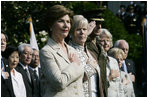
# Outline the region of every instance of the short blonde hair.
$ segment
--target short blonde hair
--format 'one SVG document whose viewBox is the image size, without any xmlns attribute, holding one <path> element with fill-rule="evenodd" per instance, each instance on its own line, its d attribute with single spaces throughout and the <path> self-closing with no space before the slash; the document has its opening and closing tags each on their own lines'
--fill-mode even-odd
<svg viewBox="0 0 148 98">
<path fill-rule="evenodd" d="M 120 54 L 121 54 L 123 59 L 125 58 L 125 55 L 122 49 L 117 48 L 113 48 L 109 50 L 108 55 L 117 59 Z"/>
<path fill-rule="evenodd" d="M 75 31 L 78 27 L 83 27 L 81 26 L 87 25 L 87 29 L 88 27 L 88 21 L 84 16 L 80 15 L 75 15 L 73 18 L 73 24 L 70 31 L 71 36 L 73 36 Z"/>
</svg>

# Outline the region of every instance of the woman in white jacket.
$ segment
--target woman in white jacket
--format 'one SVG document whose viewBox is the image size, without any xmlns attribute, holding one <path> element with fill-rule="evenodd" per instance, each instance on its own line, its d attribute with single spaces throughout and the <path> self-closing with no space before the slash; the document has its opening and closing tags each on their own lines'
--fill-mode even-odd
<svg viewBox="0 0 148 98">
<path fill-rule="evenodd" d="M 125 72 L 120 70 L 120 74 L 122 85 L 123 83 L 124 95 L 126 97 L 135 97 L 133 86 L 131 79 L 129 75 L 130 74 L 125 73 Z M 119 67 L 120 69 L 122 67 L 123 61 L 125 55 L 123 51 L 124 50 L 122 50 L 118 48 L 112 48 L 108 53 L 109 55 L 113 57 L 118 61 Z"/>
<path fill-rule="evenodd" d="M 108 52 L 113 45 L 112 42 L 112 36 L 110 32 L 106 29 L 101 29 L 100 35 L 98 36 L 97 37 L 97 44 L 99 44 L 103 47 L 104 51 L 105 54 L 107 59 L 108 59 L 107 63 L 107 67 L 106 68 L 107 72 L 108 88 L 108 97 L 123 97 L 124 95 L 123 86 L 121 82 L 120 76 L 120 72 L 117 60 L 112 57 L 108 56 L 107 52 Z"/>
</svg>

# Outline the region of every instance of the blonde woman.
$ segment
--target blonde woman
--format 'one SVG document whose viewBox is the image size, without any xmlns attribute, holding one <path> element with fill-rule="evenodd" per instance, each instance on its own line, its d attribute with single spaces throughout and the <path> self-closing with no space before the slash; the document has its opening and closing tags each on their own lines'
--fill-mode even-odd
<svg viewBox="0 0 148 98">
<path fill-rule="evenodd" d="M 83 84 L 84 92 L 84 96 L 87 97 L 98 97 L 102 96 L 102 97 L 104 96 L 102 88 L 102 84 L 100 84 L 101 80 L 100 79 L 100 68 L 97 62 L 90 53 L 85 45 L 86 39 L 87 41 L 88 34 L 91 34 L 89 33 L 88 33 L 90 29 L 88 28 L 89 26 L 87 19 L 85 18 L 81 15 L 75 15 L 73 18 L 73 23 L 70 34 L 71 35 L 72 41 L 68 43 L 71 45 L 71 46 L 75 48 L 79 56 L 80 62 L 81 60 L 81 65 L 84 67 L 85 71 L 85 75 L 83 79 L 84 83 Z M 96 26 L 92 27 L 90 28 L 92 29 Z"/>
<path fill-rule="evenodd" d="M 130 74 L 125 73 L 125 72 L 120 70 L 120 73 L 121 81 L 123 85 L 124 93 L 125 97 L 135 97 L 133 86 L 132 81 L 129 75 Z M 120 69 L 122 67 L 124 58 L 125 58 L 125 54 L 124 54 L 123 50 L 122 50 L 118 48 L 113 48 L 108 52 L 108 56 L 109 55 L 113 57 L 118 61 L 119 67 Z"/>
</svg>

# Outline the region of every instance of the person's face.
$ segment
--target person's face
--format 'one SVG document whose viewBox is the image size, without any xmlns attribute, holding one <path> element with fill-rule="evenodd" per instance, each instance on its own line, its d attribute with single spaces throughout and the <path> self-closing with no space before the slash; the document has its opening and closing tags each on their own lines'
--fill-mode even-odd
<svg viewBox="0 0 148 98">
<path fill-rule="evenodd" d="M 102 26 L 101 23 L 97 23 L 95 29 L 94 27 L 94 32 L 96 36 L 99 36 L 101 31 Z"/>
<path fill-rule="evenodd" d="M 21 63 L 25 65 L 25 66 L 31 63 L 32 57 L 32 48 L 31 47 L 27 47 L 27 45 L 24 49 L 24 50 L 20 55 L 20 59 Z"/>
<path fill-rule="evenodd" d="M 127 43 L 123 42 L 122 41 L 119 45 L 119 48 L 123 50 L 125 54 L 125 59 L 126 59 L 128 55 L 129 47 Z"/>
<path fill-rule="evenodd" d="M 107 52 L 110 48 L 111 47 L 110 44 L 110 39 L 104 34 L 103 33 L 100 37 L 100 40 L 98 41 L 100 45 L 102 45 L 105 51 Z"/>
<path fill-rule="evenodd" d="M 71 26 L 70 19 L 69 15 L 65 15 L 56 21 L 55 22 L 52 27 L 52 35 L 58 38 L 64 38 L 68 36 Z"/>
<path fill-rule="evenodd" d="M 118 62 L 120 68 L 121 68 L 123 63 L 123 59 L 124 59 L 120 53 L 117 58 L 116 58 Z"/>
<path fill-rule="evenodd" d="M 74 34 L 74 38 L 73 39 L 75 43 L 76 41 L 76 43 L 81 45 L 84 46 L 84 44 L 87 38 L 87 33 L 88 29 L 87 31 L 87 25 L 83 25 L 82 27 L 78 27 L 75 31 Z"/>
<path fill-rule="evenodd" d="M 37 50 L 33 50 L 32 59 L 30 66 L 33 68 L 36 68 L 39 64 L 40 63 L 39 56 L 39 52 Z"/>
<path fill-rule="evenodd" d="M 7 44 L 5 35 L 2 33 L 1 34 L 1 51 L 4 52 L 6 48 L 6 46 Z"/>
<path fill-rule="evenodd" d="M 122 6 L 121 11 L 121 12 L 125 12 L 125 10 Z"/>
<path fill-rule="evenodd" d="M 8 59 L 9 63 L 10 69 L 16 68 L 17 64 L 18 66 L 19 59 L 19 55 L 17 51 L 14 51 L 9 57 Z"/>
</svg>

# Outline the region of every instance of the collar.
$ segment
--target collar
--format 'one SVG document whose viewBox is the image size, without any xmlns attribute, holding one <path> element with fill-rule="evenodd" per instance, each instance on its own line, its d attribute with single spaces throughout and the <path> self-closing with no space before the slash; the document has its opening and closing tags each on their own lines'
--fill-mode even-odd
<svg viewBox="0 0 148 98">
<path fill-rule="evenodd" d="M 51 38 L 49 38 L 47 44 L 53 48 L 54 50 L 58 51 L 62 48 L 56 43 L 58 42 L 56 42 Z M 65 45 L 68 49 L 68 44 L 67 46 L 66 42 L 64 42 Z"/>
<path fill-rule="evenodd" d="M 39 67 L 33 68 L 30 66 L 29 67 L 30 69 L 34 71 L 35 69 L 37 72 L 38 68 Z"/>
<path fill-rule="evenodd" d="M 20 61 L 19 64 L 23 67 L 24 71 L 26 68 L 28 71 L 28 66 L 24 66 Z"/>
<path fill-rule="evenodd" d="M 77 50 L 85 51 L 84 50 L 84 46 L 82 46 L 72 41 L 70 41 L 69 44 L 74 48 Z"/>
</svg>

